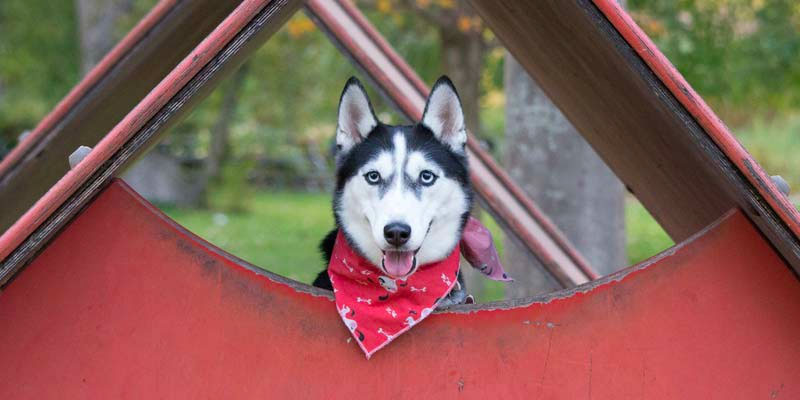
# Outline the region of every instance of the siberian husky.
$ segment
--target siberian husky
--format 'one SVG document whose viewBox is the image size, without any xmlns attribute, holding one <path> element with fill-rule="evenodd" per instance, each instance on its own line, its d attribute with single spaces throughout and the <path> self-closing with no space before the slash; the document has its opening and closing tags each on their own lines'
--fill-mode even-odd
<svg viewBox="0 0 800 400">
<path fill-rule="evenodd" d="M 362 84 L 354 77 L 348 80 L 340 97 L 336 135 L 336 184 L 333 199 L 333 209 L 336 226 L 319 245 L 328 262 L 338 230 L 342 230 L 350 245 L 385 274 L 393 278 L 408 278 L 419 266 L 445 259 L 459 242 L 472 205 L 473 193 L 470 185 L 465 147 L 467 136 L 461 104 L 455 88 L 449 78 L 443 76 L 435 84 L 428 98 L 421 121 L 412 125 L 389 125 L 378 121 Z M 467 296 L 459 273 L 459 283 L 440 306 L 461 302 Z M 315 286 L 332 289 L 326 270 L 322 271 L 314 282 Z"/>
</svg>

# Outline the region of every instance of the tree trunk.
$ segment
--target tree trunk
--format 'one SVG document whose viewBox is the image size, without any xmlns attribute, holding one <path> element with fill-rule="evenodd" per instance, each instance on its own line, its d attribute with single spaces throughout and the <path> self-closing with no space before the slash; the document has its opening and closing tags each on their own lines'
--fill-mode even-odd
<svg viewBox="0 0 800 400">
<path fill-rule="evenodd" d="M 505 61 L 506 120 L 505 161 L 509 174 L 534 200 L 562 231 L 577 249 L 600 274 L 607 274 L 625 266 L 624 201 L 624 186 L 508 52 Z M 506 266 L 516 281 L 509 286 L 507 297 L 516 298 L 554 290 L 559 286 L 544 270 L 540 263 L 512 241 L 506 240 Z"/>
<path fill-rule="evenodd" d="M 480 84 L 485 52 L 485 46 L 480 35 L 475 33 L 465 34 L 452 27 L 441 27 L 440 32 L 442 50 L 442 66 L 444 73 L 448 75 L 457 88 L 464 113 L 467 130 L 474 132 L 480 132 Z"/>
<path fill-rule="evenodd" d="M 124 178 L 136 191 L 149 200 L 161 203 L 194 205 L 200 192 L 196 179 L 196 171 L 162 149 L 155 148 L 142 157 L 124 174 Z M 134 0 L 75 0 L 75 4 L 79 28 L 81 51 L 81 72 L 85 74 L 110 51 L 119 38 L 116 29 L 121 22 L 132 10 Z"/>
<path fill-rule="evenodd" d="M 249 63 L 245 63 L 236 71 L 228 84 L 224 89 L 222 101 L 217 119 L 211 131 L 211 139 L 209 145 L 208 155 L 204 163 L 204 173 L 201 179 L 202 183 L 202 201 L 204 205 L 207 203 L 208 186 L 217 180 L 220 176 L 222 165 L 229 155 L 229 143 L 230 129 L 233 122 L 240 97 L 240 92 L 248 72 L 249 67 Z"/>
<path fill-rule="evenodd" d="M 486 50 L 486 46 L 480 32 L 459 30 L 453 23 L 439 25 L 439 33 L 441 44 L 441 59 L 443 73 L 448 75 L 456 87 L 462 104 L 467 129 L 475 133 L 480 133 L 480 84 Z M 462 271 L 468 292 L 473 295 L 479 300 L 483 298 L 485 290 L 485 277 L 472 268 L 465 266 Z M 475 15 L 469 5 L 462 1 L 457 12 L 460 15 Z M 480 210 L 476 207 L 472 215 L 478 216 Z"/>
<path fill-rule="evenodd" d="M 81 49 L 82 56 L 81 65 L 82 74 L 86 74 L 113 46 L 117 41 L 115 29 L 122 18 L 131 11 L 134 0 L 76 0 L 75 4 L 78 18 Z"/>
</svg>

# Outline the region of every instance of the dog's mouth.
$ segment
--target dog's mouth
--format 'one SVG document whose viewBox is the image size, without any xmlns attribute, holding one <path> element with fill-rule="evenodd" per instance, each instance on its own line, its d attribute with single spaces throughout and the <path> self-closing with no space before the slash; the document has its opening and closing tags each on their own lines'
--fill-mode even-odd
<svg viewBox="0 0 800 400">
<path fill-rule="evenodd" d="M 416 253 L 418 251 L 405 251 L 385 250 L 383 252 L 382 265 L 383 270 L 389 275 L 394 278 L 401 278 L 406 277 L 412 274 L 417 266 Z"/>
</svg>

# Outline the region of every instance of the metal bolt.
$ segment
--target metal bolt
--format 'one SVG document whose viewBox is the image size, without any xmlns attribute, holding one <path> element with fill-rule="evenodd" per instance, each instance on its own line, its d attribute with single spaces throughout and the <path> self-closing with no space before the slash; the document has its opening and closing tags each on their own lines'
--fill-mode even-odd
<svg viewBox="0 0 800 400">
<path fill-rule="evenodd" d="M 784 178 L 783 178 L 779 175 L 772 175 L 771 178 L 774 184 L 777 186 L 781 193 L 782 193 L 786 196 L 788 196 L 790 192 L 790 187 Z"/>
<path fill-rule="evenodd" d="M 92 149 L 87 146 L 80 146 L 68 157 L 70 168 L 74 168 L 89 154 Z"/>
</svg>

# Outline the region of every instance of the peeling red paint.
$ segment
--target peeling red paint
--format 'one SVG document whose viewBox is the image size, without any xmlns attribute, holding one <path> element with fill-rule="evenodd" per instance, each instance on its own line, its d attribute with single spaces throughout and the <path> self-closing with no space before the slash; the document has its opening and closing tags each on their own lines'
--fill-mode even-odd
<svg viewBox="0 0 800 400">
<path fill-rule="evenodd" d="M 14 321 L 0 329 L 3 351 L 0 360 L 0 398 L 198 398 L 455 398 L 587 398 L 599 399 L 756 398 L 779 393 L 784 398 L 799 398 L 800 354 L 800 281 L 741 212 L 734 211 L 694 237 L 640 265 L 576 288 L 517 302 L 457 307 L 458 311 L 435 314 L 367 362 L 352 341 L 325 292 L 259 270 L 201 240 L 172 221 L 116 180 L 58 235 L 50 245 L 0 293 L 0 321 Z"/>
</svg>

